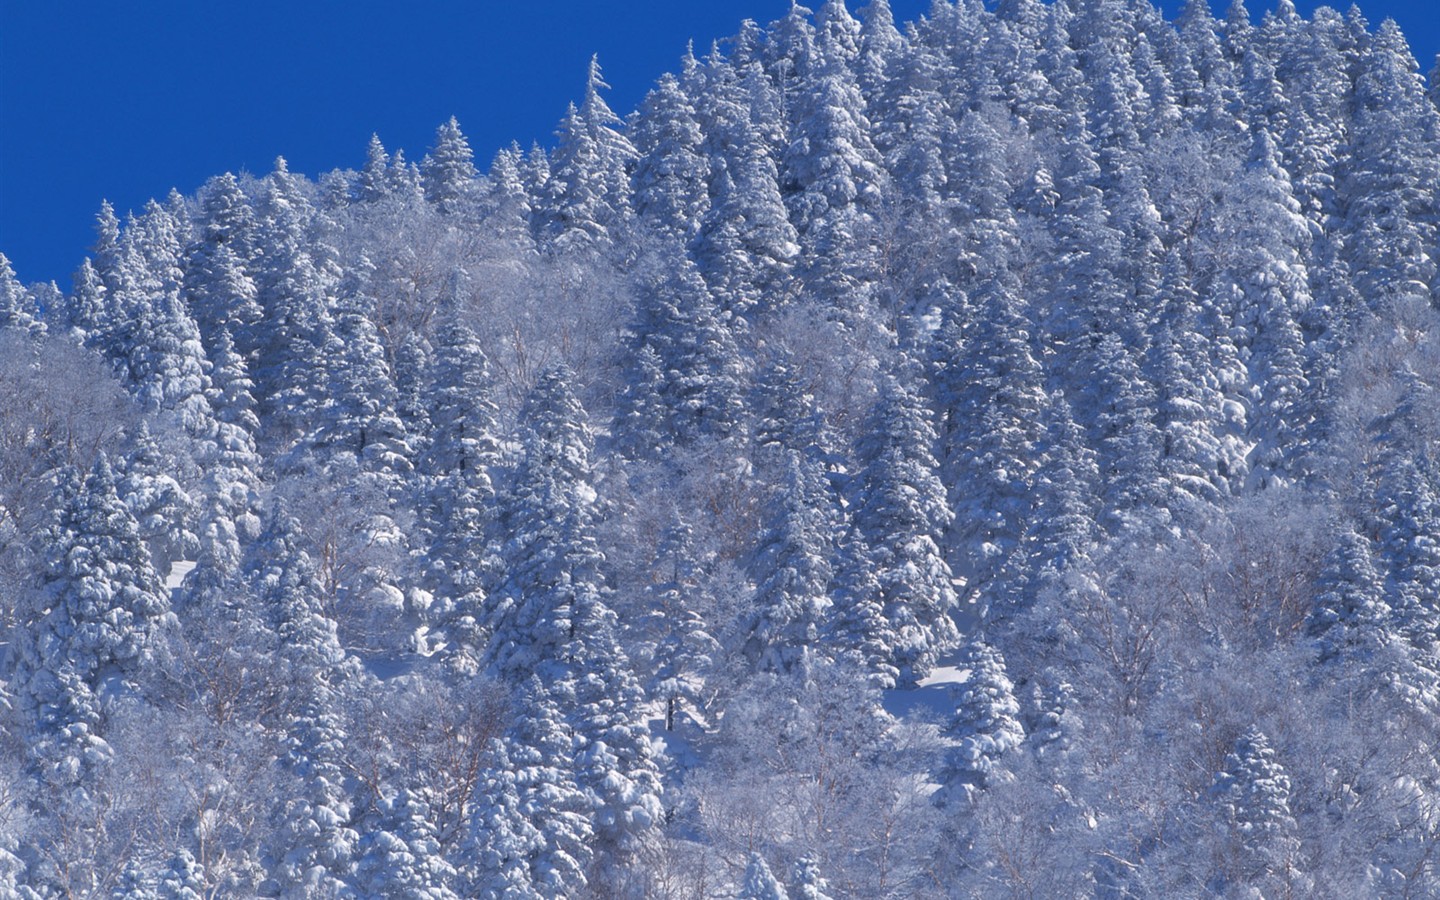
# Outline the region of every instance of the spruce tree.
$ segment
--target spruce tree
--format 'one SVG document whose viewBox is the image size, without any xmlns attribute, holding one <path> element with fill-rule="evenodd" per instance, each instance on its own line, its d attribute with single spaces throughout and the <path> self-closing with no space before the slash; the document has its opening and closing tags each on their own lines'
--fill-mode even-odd
<svg viewBox="0 0 1440 900">
<path fill-rule="evenodd" d="M 622 123 L 601 95 L 607 88 L 596 56 L 590 63 L 584 100 L 578 108 L 572 105 L 560 125 L 557 145 L 551 161 L 551 177 L 548 186 L 548 234 L 559 249 L 591 250 L 613 244 L 622 238 L 631 216 L 629 171 L 636 159 L 636 149 L 618 127 Z"/>
<path fill-rule="evenodd" d="M 864 466 L 856 477 L 857 493 L 853 500 L 853 529 L 869 561 L 878 603 L 897 643 L 889 650 L 900 684 L 911 685 L 928 675 L 938 655 L 954 645 L 958 634 L 952 614 L 958 602 L 952 573 L 939 549 L 939 542 L 953 515 L 945 499 L 932 448 L 937 440 L 926 409 L 912 389 L 895 376 L 887 376 L 856 451 Z"/>
<path fill-rule="evenodd" d="M 646 99 L 636 123 L 634 139 L 638 159 L 632 177 L 636 214 L 684 245 L 697 230 L 710 202 L 707 189 L 711 166 L 704 152 L 704 137 L 692 101 L 677 78 L 669 74 L 662 76 Z"/>
<path fill-rule="evenodd" d="M 970 639 L 957 662 L 957 667 L 968 670 L 968 677 L 954 691 L 955 711 L 947 728 L 947 734 L 955 743 L 942 774 L 951 795 L 961 799 L 972 796 L 974 792 L 1011 778 L 1003 766 L 1004 756 L 1020 746 L 1025 736 L 1019 719 L 1020 707 L 1014 695 L 1014 687 L 1007 673 L 1004 659 L 1000 652 L 980 639 Z"/>
<path fill-rule="evenodd" d="M 51 504 L 53 518 L 36 550 L 44 565 L 41 580 L 20 612 L 12 683 L 28 723 L 30 753 L 43 778 L 59 791 L 81 783 L 110 757 L 103 736 L 106 703 L 113 702 L 115 691 L 134 691 L 161 648 L 165 633 L 173 624 L 168 593 L 154 568 L 134 518 L 118 496 L 114 475 L 103 452 L 83 482 L 74 470 L 61 470 Z"/>
<path fill-rule="evenodd" d="M 739 891 L 736 895 L 737 900 L 788 900 L 788 894 L 783 884 L 772 872 L 762 855 L 757 852 L 752 852 L 744 874 L 744 879 Z"/>
<path fill-rule="evenodd" d="M 1233 883 L 1282 885 L 1298 861 L 1299 843 L 1295 836 L 1296 824 L 1291 811 L 1291 781 L 1265 734 L 1253 726 L 1237 740 L 1212 788 L 1212 793 L 1233 842 L 1233 854 L 1226 860 L 1233 868 L 1215 873 L 1223 890 Z"/>
<path fill-rule="evenodd" d="M 467 140 L 461 131 L 456 118 L 452 117 L 437 129 L 435 143 L 421 166 L 422 182 L 426 199 L 447 215 L 460 216 L 468 213 L 472 204 L 478 173 L 473 163 L 473 154 Z"/>
<path fill-rule="evenodd" d="M 276 637 L 276 676 L 281 678 L 285 714 L 283 767 L 291 778 L 289 791 L 276 799 L 276 816 L 269 849 L 269 875 L 279 893 L 305 897 L 322 896 L 339 889 L 353 866 L 358 836 L 352 826 L 353 803 L 342 763 L 345 734 L 341 708 L 343 691 L 354 687 L 360 670 L 338 641 L 335 621 L 326 614 L 324 592 L 298 522 L 278 503 L 264 532 L 251 547 L 245 566 L 245 576 Z"/>
<path fill-rule="evenodd" d="M 746 656 L 761 670 L 783 673 L 805 671 L 831 601 L 829 596 L 833 574 L 831 559 L 836 517 L 818 461 L 788 451 L 785 475 L 773 504 L 774 512 L 759 540 L 753 566 L 756 591 L 748 636 L 743 647 Z"/>
<path fill-rule="evenodd" d="M 483 607 L 486 591 L 494 588 L 500 576 L 493 535 L 496 497 L 491 477 L 502 462 L 489 362 L 474 331 L 465 324 L 455 301 L 443 304 L 430 375 L 430 420 L 435 423 L 429 447 L 420 465 L 430 480 L 424 508 L 430 543 L 431 583 L 444 602 L 443 623 L 452 663 L 464 671 L 474 670 L 483 647 Z"/>
<path fill-rule="evenodd" d="M 45 324 L 38 316 L 33 297 L 17 280 L 9 259 L 0 252 L 0 329 L 11 328 L 21 329 L 35 337 L 43 336 L 47 330 Z"/>
</svg>

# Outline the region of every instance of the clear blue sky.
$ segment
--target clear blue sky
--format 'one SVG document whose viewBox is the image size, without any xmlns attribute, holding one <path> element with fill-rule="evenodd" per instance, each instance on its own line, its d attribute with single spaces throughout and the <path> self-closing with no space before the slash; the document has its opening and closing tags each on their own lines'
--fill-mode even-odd
<svg viewBox="0 0 1440 900">
<path fill-rule="evenodd" d="M 209 176 L 228 170 L 265 174 L 278 154 L 306 174 L 361 165 L 370 133 L 416 160 L 427 150 L 437 124 L 456 114 L 482 165 L 509 140 L 548 142 L 567 102 L 580 99 L 589 56 L 599 52 L 617 112 L 629 112 L 660 73 L 674 70 L 689 38 L 703 51 L 712 40 L 732 35 L 743 17 L 769 22 L 787 11 L 789 0 L 548 0 L 544 3 L 483 0 L 252 0 L 208 3 L 191 0 L 0 0 L 0 246 L 24 282 L 56 279 L 63 289 L 93 239 L 93 215 L 106 197 L 123 213 L 175 188 L 190 194 Z M 1363 0 L 1361 6 L 1374 24 L 1391 15 L 1399 21 L 1427 72 L 1440 45 L 1440 11 L 1435 0 Z M 898 18 L 910 19 L 928 8 L 929 0 L 891 0 Z M 1297 5 L 1307 16 L 1317 4 L 1301 0 Z M 1171 14 L 1180 0 L 1165 0 Z"/>
</svg>

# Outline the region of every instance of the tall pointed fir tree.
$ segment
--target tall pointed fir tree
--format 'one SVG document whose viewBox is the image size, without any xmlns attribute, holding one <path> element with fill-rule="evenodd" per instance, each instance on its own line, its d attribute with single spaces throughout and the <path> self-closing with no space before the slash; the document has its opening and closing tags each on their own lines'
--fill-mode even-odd
<svg viewBox="0 0 1440 900">
<path fill-rule="evenodd" d="M 1046 404 L 1043 373 L 1031 342 L 1029 322 L 1019 301 L 1015 279 L 1003 271 L 977 285 L 977 295 L 964 305 L 958 296 L 949 296 L 931 347 L 932 390 L 936 408 L 942 411 L 941 468 L 955 514 L 949 536 L 962 574 L 975 590 L 988 590 L 1027 527 L 1034 498 L 1032 480 L 1039 457 L 1035 451 L 1044 427 L 1040 414 Z"/>
<path fill-rule="evenodd" d="M 595 536 L 596 498 L 590 460 L 593 442 L 581 405 L 568 384 L 574 376 L 564 366 L 546 370 L 522 409 L 522 456 L 504 503 L 500 528 L 510 536 L 501 554 L 509 578 L 494 604 L 488 658 L 492 672 L 513 682 L 535 676 L 545 698 L 556 703 L 574 740 L 575 780 L 586 793 L 600 870 L 622 863 L 652 837 L 660 816 L 658 767 L 641 715 L 641 691 L 618 638 L 618 626 L 600 567 L 602 559 Z"/>
<path fill-rule="evenodd" d="M 114 474 L 103 452 L 83 482 L 75 471 L 62 469 L 52 499 L 53 519 L 36 550 L 44 566 L 41 579 L 20 611 L 14 651 L 14 691 L 31 730 L 27 735 L 31 758 L 43 780 L 59 793 L 83 784 L 110 756 L 102 735 L 108 703 L 134 689 L 157 653 L 165 631 L 173 621 L 168 594 L 153 566 L 133 516 L 118 496 Z"/>
<path fill-rule="evenodd" d="M 1307 618 L 1307 632 L 1316 640 L 1321 660 L 1326 662 L 1357 663 L 1364 669 L 1382 662 L 1374 658 L 1384 653 L 1395 637 L 1391 629 L 1391 611 L 1384 595 L 1384 583 L 1375 556 L 1374 542 L 1349 522 L 1342 525 L 1333 548 L 1326 556 L 1316 579 L 1314 605 Z"/>
<path fill-rule="evenodd" d="M 1396 682 L 1411 703 L 1420 708 L 1432 708 L 1437 700 L 1437 681 L 1440 677 L 1440 538 L 1440 497 L 1427 460 L 1413 458 L 1400 445 L 1389 451 L 1382 461 L 1376 499 L 1380 513 L 1381 555 L 1389 570 L 1385 596 L 1392 613 L 1392 630 L 1409 645 L 1406 676 Z"/>
<path fill-rule="evenodd" d="M 197 499 L 187 492 L 167 469 L 170 456 L 151 432 L 146 422 L 142 420 L 132 441 L 117 483 L 117 492 L 135 519 L 141 538 L 146 544 L 156 571 L 167 575 L 176 561 L 193 558 L 198 546 L 196 527 Z"/>
<path fill-rule="evenodd" d="M 1295 201 L 1287 173 L 1281 168 L 1278 151 L 1267 130 L 1257 129 L 1243 176 L 1226 192 L 1221 213 L 1214 219 L 1215 239 L 1224 254 L 1207 289 L 1216 305 L 1226 314 L 1242 351 L 1248 350 L 1250 375 L 1258 390 L 1259 404 L 1251 423 L 1252 437 L 1259 444 L 1257 477 L 1300 477 L 1309 448 L 1303 445 L 1315 410 L 1307 397 L 1306 352 L 1297 319 L 1310 306 L 1309 275 L 1304 259 L 1309 240 L 1309 226 Z"/>
<path fill-rule="evenodd" d="M 141 216 L 133 217 L 120 239 L 119 258 L 109 299 L 121 321 L 115 339 L 106 351 L 117 363 L 125 381 L 143 407 L 175 420 L 195 440 L 209 440 L 213 434 L 213 412 L 208 401 L 209 367 L 197 326 L 181 300 L 180 247 L 176 221 L 169 211 L 152 201 Z"/>
<path fill-rule="evenodd" d="M 45 324 L 38 314 L 33 297 L 18 281 L 9 260 L 4 254 L 0 252 L 0 329 L 11 328 L 22 330 L 35 337 L 39 337 L 46 333 L 47 329 Z"/>
<path fill-rule="evenodd" d="M 762 855 L 752 851 L 739 890 L 734 896 L 739 900 L 789 900 L 788 894 L 782 882 L 775 876 Z"/>
<path fill-rule="evenodd" d="M 844 469 L 843 455 L 837 450 L 836 437 L 814 393 L 814 386 L 792 354 L 783 348 L 758 373 L 747 404 L 753 412 L 751 431 L 757 465 L 765 471 L 778 473 L 784 471 L 790 450 L 820 462 L 833 482 L 838 481 Z"/>
<path fill-rule="evenodd" d="M 265 316 L 255 330 L 255 362 L 252 371 L 264 429 L 257 437 L 265 448 L 285 448 L 306 433 L 323 403 L 323 349 L 331 323 L 331 304 L 340 278 L 333 247 L 312 235 L 315 212 L 299 179 L 290 173 L 283 157 L 264 181 L 257 216 L 265 253 L 257 267 L 257 295 Z M 236 338 L 242 352 L 248 348 Z"/>
<path fill-rule="evenodd" d="M 1004 757 L 1023 743 L 1025 736 L 1020 720 L 1020 708 L 1001 652 L 980 639 L 971 638 L 962 652 L 956 666 L 969 671 L 966 680 L 951 690 L 956 709 L 946 729 L 947 736 L 955 742 L 942 769 L 946 801 L 963 802 L 973 798 L 975 792 L 1011 778 L 1003 765 Z"/>
<path fill-rule="evenodd" d="M 856 491 L 852 501 L 855 540 L 848 543 L 852 553 L 862 553 L 873 579 L 873 599 L 894 639 L 887 660 L 896 669 L 900 685 L 912 685 L 930 673 L 938 655 L 954 646 L 959 634 L 953 616 L 958 602 L 954 579 L 938 545 L 953 515 L 946 501 L 933 453 L 936 437 L 923 401 L 896 375 L 885 379 L 856 451 L 864 466 L 856 477 Z"/>
<path fill-rule="evenodd" d="M 327 358 L 328 382 L 314 441 L 323 456 L 331 458 L 350 454 L 365 471 L 392 478 L 404 477 L 413 467 L 413 455 L 403 424 L 396 412 L 397 392 L 371 312 L 372 301 L 362 295 L 352 295 L 342 302 L 322 350 Z"/>
<path fill-rule="evenodd" d="M 1235 130 L 1237 126 L 1232 110 L 1236 104 L 1233 67 L 1225 55 L 1210 4 L 1204 0 L 1185 0 L 1176 21 L 1179 46 L 1184 62 L 1176 68 L 1175 84 L 1183 122 L 1207 132 L 1217 129 Z"/>
<path fill-rule="evenodd" d="M 831 506 L 829 493 L 819 461 L 790 449 L 784 476 L 776 495 L 772 515 L 758 542 L 753 569 L 757 588 L 743 652 L 760 671 L 806 673 L 831 602 L 829 595 L 833 578 L 832 557 L 838 514 Z"/>
<path fill-rule="evenodd" d="M 463 217 L 471 211 L 477 184 L 478 173 L 473 163 L 473 154 L 467 140 L 461 131 L 457 119 L 453 116 L 437 129 L 434 145 L 421 166 L 422 182 L 426 199 L 448 216 Z"/>
<path fill-rule="evenodd" d="M 635 628 L 641 649 L 636 656 L 636 665 L 646 676 L 644 687 L 647 696 L 661 700 L 665 707 L 665 731 L 674 731 L 685 705 L 698 708 L 702 702 L 706 680 L 721 649 L 699 607 L 697 595 L 702 596 L 704 572 L 698 559 L 693 529 L 678 513 L 656 547 L 649 569 L 649 577 L 641 592 L 641 620 Z"/>
<path fill-rule="evenodd" d="M 878 224 L 887 176 L 881 159 L 869 137 L 864 102 L 839 48 L 829 48 L 809 77 L 791 112 L 791 133 L 781 172 L 781 188 L 802 248 L 799 262 L 809 292 L 843 316 L 857 314 L 872 295 L 880 276 Z"/>
<path fill-rule="evenodd" d="M 523 455 L 510 479 L 501 503 L 499 532 L 506 537 L 501 553 L 507 580 L 491 606 L 487 664 L 496 675 L 516 682 L 540 673 L 545 681 L 566 677 L 569 661 L 563 658 L 562 649 L 575 635 L 574 616 L 582 594 L 593 595 L 603 591 L 599 571 L 600 553 L 594 535 L 596 495 L 591 464 L 594 442 L 583 408 L 569 385 L 574 376 L 568 368 L 559 366 L 544 371 L 522 408 L 520 441 Z"/>
<path fill-rule="evenodd" d="M 1370 310 L 1380 313 L 1396 298 L 1414 296 L 1440 299 L 1440 280 L 1436 280 L 1440 258 L 1435 249 L 1440 231 L 1440 200 L 1433 186 L 1440 181 L 1440 112 L 1425 96 L 1415 62 L 1395 21 L 1387 19 L 1363 49 L 1354 86 L 1352 126 L 1347 156 L 1340 169 L 1338 225 L 1348 252 L 1350 269 Z"/>
<path fill-rule="evenodd" d="M 1007 558 L 1006 567 L 991 591 L 983 615 L 992 633 L 1005 634 L 1007 629 L 1049 628 L 1047 623 L 1034 621 L 1037 602 L 1053 591 L 1062 589 L 1075 573 L 1082 570 L 1096 548 L 1099 477 L 1094 452 L 1087 446 L 1083 432 L 1074 421 L 1062 391 L 1054 391 L 1048 398 L 1041 417 L 1046 429 L 1037 449 L 1040 461 L 1031 479 L 1034 499 L 1028 524 L 1016 550 Z"/>
<path fill-rule="evenodd" d="M 637 158 L 632 178 L 635 210 L 640 219 L 683 246 L 693 236 L 709 206 L 708 188 L 710 163 L 704 152 L 705 135 L 701 129 L 693 103 L 678 78 L 667 74 L 662 76 L 645 101 L 635 123 L 634 136 Z"/>
<path fill-rule="evenodd" d="M 450 662 L 459 672 L 475 672 L 484 646 L 482 609 L 487 591 L 494 588 L 500 576 L 494 541 L 495 492 L 491 477 L 501 464 L 497 407 L 492 396 L 493 389 L 488 360 L 474 331 L 465 323 L 455 289 L 443 297 L 429 380 L 429 418 L 434 424 L 430 444 L 420 467 L 430 480 L 424 505 L 430 548 L 428 556 L 431 584 L 443 603 L 442 622 Z"/>
<path fill-rule="evenodd" d="M 604 82 L 597 56 L 590 61 L 584 100 L 578 109 L 573 104 L 560 125 L 557 144 L 551 160 L 551 178 L 546 188 L 548 196 L 548 235 L 558 249 L 586 251 L 620 245 L 633 214 L 630 204 L 630 172 L 638 155 L 629 139 L 619 129 L 621 121 L 601 95 L 610 86 Z"/>
<path fill-rule="evenodd" d="M 716 305 L 712 294 L 694 265 L 678 253 L 667 253 L 649 262 L 642 274 L 636 320 L 631 330 L 631 374 L 620 400 L 616 429 L 621 445 L 638 458 L 664 458 L 667 449 L 675 444 L 688 445 L 701 438 L 725 438 L 737 430 L 741 421 L 743 365 L 732 324 Z"/>
<path fill-rule="evenodd" d="M 595 832 L 591 820 L 590 800 L 567 764 L 576 750 L 572 734 L 564 722 L 556 700 L 536 676 L 527 681 L 517 698 L 520 714 L 514 726 L 498 744 L 486 782 L 486 802 L 477 805 L 464 851 L 471 896 L 501 900 L 513 898 L 563 898 L 584 896 L 594 857 Z"/>
<path fill-rule="evenodd" d="M 353 866 L 358 837 L 352 826 L 353 805 L 342 758 L 345 735 L 342 712 L 342 692 L 354 688 L 360 675 L 358 665 L 347 654 L 337 638 L 335 621 L 326 614 L 324 592 L 298 522 L 277 502 L 265 531 L 250 548 L 245 567 L 246 579 L 277 640 L 275 677 L 281 680 L 284 738 L 283 770 L 290 776 L 285 793 L 277 798 L 266 867 L 273 890 L 282 896 L 323 898 L 341 889 Z"/>
<path fill-rule="evenodd" d="M 256 216 L 234 176 L 227 173 L 211 180 L 202 192 L 202 217 L 197 240 L 185 248 L 185 269 L 183 295 L 189 312 L 196 322 L 207 345 L 213 344 L 219 331 L 223 330 L 240 339 L 245 353 L 253 349 L 257 336 L 253 332 L 263 317 L 253 273 L 259 254 Z"/>
<path fill-rule="evenodd" d="M 378 135 L 373 132 L 367 145 L 366 160 L 359 173 L 356 188 L 356 198 L 362 202 L 373 203 L 382 199 L 388 194 L 390 185 L 389 174 L 390 157 Z"/>
<path fill-rule="evenodd" d="M 689 249 L 724 310 L 737 315 L 753 316 L 784 306 L 788 297 L 788 279 L 799 251 L 795 228 L 790 224 L 780 190 L 778 167 L 764 127 L 765 117 L 778 115 L 780 110 L 771 108 L 773 88 L 757 62 L 738 68 L 722 62 L 712 62 L 710 86 L 698 111 L 707 136 L 712 175 L 710 206 Z"/>
<path fill-rule="evenodd" d="M 200 545 L 198 559 L 207 559 L 225 573 L 233 574 L 239 567 L 242 540 L 254 538 L 259 532 L 259 520 L 253 509 L 263 467 L 254 440 L 260 426 L 255 413 L 256 403 L 248 368 L 231 341 L 229 332 L 222 329 L 217 336 L 211 353 L 213 400 L 216 416 L 215 438 L 203 459 L 204 482 L 203 499 L 196 530 Z"/>
<path fill-rule="evenodd" d="M 1303 879 L 1296 883 L 1300 849 L 1296 823 L 1291 810 L 1291 779 L 1278 761 L 1269 740 L 1261 730 L 1252 727 L 1237 740 L 1212 788 L 1212 793 L 1228 833 L 1229 841 L 1218 864 L 1213 888 L 1226 891 L 1245 886 L 1284 892 L 1287 888 L 1303 888 Z"/>
<path fill-rule="evenodd" d="M 1167 492 L 1165 506 L 1178 515 L 1217 501 L 1228 492 L 1228 481 L 1220 474 L 1225 465 L 1221 440 L 1224 395 L 1212 364 L 1210 349 L 1199 329 L 1199 304 L 1178 254 L 1172 251 L 1167 263 L 1160 296 L 1166 306 L 1150 339 L 1144 363 L 1145 377 L 1157 387 L 1157 421 L 1162 443 L 1160 466 Z"/>
<path fill-rule="evenodd" d="M 1156 397 L 1154 386 L 1144 378 L 1137 356 L 1115 332 L 1100 334 L 1085 358 L 1095 373 L 1096 416 L 1090 432 L 1097 450 L 1097 462 L 1101 479 L 1101 521 L 1115 534 L 1153 521 L 1164 522 L 1170 514 L 1163 504 L 1164 488 L 1160 473 L 1160 456 L 1164 441 L 1155 423 Z"/>
<path fill-rule="evenodd" d="M 428 805 L 413 792 L 403 788 L 394 796 L 380 798 L 376 805 L 376 820 L 357 844 L 357 861 L 351 881 L 359 896 L 369 898 L 414 898 L 418 900 L 459 900 L 461 895 L 457 892 L 459 873 L 443 854 Z"/>
</svg>

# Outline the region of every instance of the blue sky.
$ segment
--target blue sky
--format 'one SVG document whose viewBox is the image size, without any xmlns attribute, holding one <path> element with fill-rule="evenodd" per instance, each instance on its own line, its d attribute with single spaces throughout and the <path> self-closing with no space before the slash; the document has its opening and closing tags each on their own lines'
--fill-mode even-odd
<svg viewBox="0 0 1440 900">
<path fill-rule="evenodd" d="M 703 51 L 712 40 L 733 34 L 743 17 L 768 22 L 784 14 L 790 0 L 587 0 L 552 0 L 535 4 L 478 0 L 283 0 L 201 3 L 190 0 L 0 0 L 0 246 L 24 282 L 55 279 L 64 289 L 93 239 L 93 215 L 106 197 L 123 213 L 175 188 L 190 194 L 208 177 L 227 170 L 266 173 L 278 154 L 307 175 L 361 164 L 370 133 L 418 160 L 440 122 L 456 114 L 483 167 L 495 150 L 511 141 L 548 143 L 567 102 L 580 97 L 589 56 L 599 52 L 617 112 L 629 112 L 660 73 L 674 69 L 689 38 Z M 1391 15 L 1399 21 L 1427 72 L 1440 46 L 1440 17 L 1433 0 L 1365 0 L 1360 5 L 1374 24 Z M 891 0 L 898 18 L 912 18 L 928 8 L 928 0 Z M 1296 3 L 1307 16 L 1317 3 Z"/>
</svg>

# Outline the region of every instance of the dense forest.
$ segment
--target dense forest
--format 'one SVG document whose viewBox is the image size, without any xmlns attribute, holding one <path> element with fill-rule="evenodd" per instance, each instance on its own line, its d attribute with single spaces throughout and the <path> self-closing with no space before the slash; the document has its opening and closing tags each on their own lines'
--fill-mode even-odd
<svg viewBox="0 0 1440 900">
<path fill-rule="evenodd" d="M 1222 20 L 1193 0 L 1172 23 L 1146 0 L 937 0 L 927 17 L 897 25 L 885 0 L 856 13 L 831 0 L 684 57 L 627 119 L 611 111 L 597 62 L 549 147 L 501 149 L 483 173 L 453 119 L 418 165 L 374 139 L 359 170 L 225 175 L 121 218 L 107 205 L 70 291 L 21 283 L 0 258 L 0 897 L 25 898 L 459 898 L 1419 897 L 1440 894 L 1440 113 L 1398 26 L 1324 8 L 1303 19 L 1289 0 L 1254 19 L 1238 0 Z"/>
</svg>

